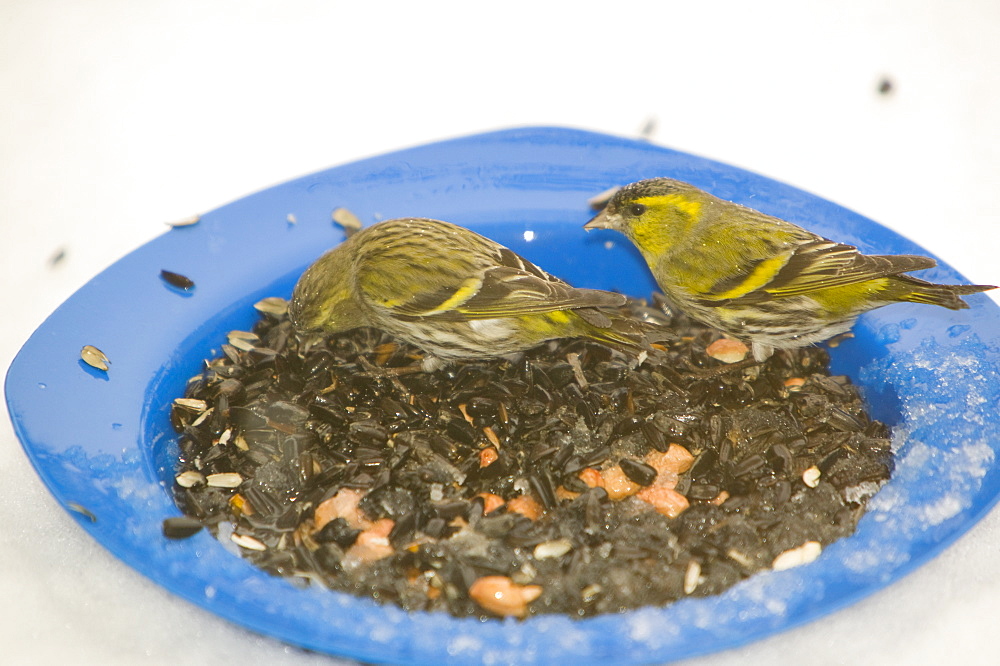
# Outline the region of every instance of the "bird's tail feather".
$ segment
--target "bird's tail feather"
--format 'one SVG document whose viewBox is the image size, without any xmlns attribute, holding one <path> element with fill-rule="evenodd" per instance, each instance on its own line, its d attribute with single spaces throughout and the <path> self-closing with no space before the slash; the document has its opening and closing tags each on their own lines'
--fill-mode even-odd
<svg viewBox="0 0 1000 666">
<path fill-rule="evenodd" d="M 605 309 L 583 308 L 574 311 L 588 326 L 587 337 L 613 346 L 640 349 L 650 349 L 650 343 L 677 339 L 676 335 L 668 326 L 642 321 L 633 317 L 627 317 L 612 310 Z"/>
<path fill-rule="evenodd" d="M 908 288 L 907 292 L 901 295 L 900 300 L 908 302 L 937 305 L 955 310 L 964 309 L 970 307 L 961 297 L 997 288 L 991 285 L 944 285 L 927 282 L 906 276 L 902 276 Z"/>
</svg>

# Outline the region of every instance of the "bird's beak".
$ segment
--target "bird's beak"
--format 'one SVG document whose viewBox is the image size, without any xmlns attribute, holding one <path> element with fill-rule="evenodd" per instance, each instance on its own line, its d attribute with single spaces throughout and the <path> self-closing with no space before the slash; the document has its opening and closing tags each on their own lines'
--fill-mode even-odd
<svg viewBox="0 0 1000 666">
<path fill-rule="evenodd" d="M 621 216 L 617 214 L 611 214 L 605 209 L 585 224 L 583 228 L 588 231 L 596 229 L 620 229 Z"/>
</svg>

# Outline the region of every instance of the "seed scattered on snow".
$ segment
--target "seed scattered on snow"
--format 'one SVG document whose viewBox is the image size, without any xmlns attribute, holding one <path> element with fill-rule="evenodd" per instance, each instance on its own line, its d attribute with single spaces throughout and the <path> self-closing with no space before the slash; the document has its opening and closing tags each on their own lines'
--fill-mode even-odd
<svg viewBox="0 0 1000 666">
<path fill-rule="evenodd" d="M 287 213 L 286 219 L 288 223 L 293 225 L 297 223 L 297 219 L 296 217 L 293 213 L 289 213 L 288 215 Z"/>
<path fill-rule="evenodd" d="M 740 362 L 745 359 L 749 351 L 748 347 L 744 343 L 726 338 L 722 338 L 710 344 L 706 349 L 707 355 L 720 361 L 727 364 Z"/>
<path fill-rule="evenodd" d="M 644 122 L 639 131 L 639 135 L 640 139 L 648 141 L 651 140 L 657 129 L 658 125 L 658 119 L 654 116 L 650 116 Z"/>
<path fill-rule="evenodd" d="M 240 486 L 243 481 L 243 477 L 238 473 L 228 472 L 230 473 L 217 473 L 206 476 L 206 484 L 211 487 L 226 488 L 236 488 Z"/>
<path fill-rule="evenodd" d="M 176 483 L 181 487 L 186 488 L 190 488 L 207 483 L 204 475 L 197 471 L 193 470 L 188 470 L 176 476 L 175 479 Z"/>
<path fill-rule="evenodd" d="M 802 475 L 802 479 L 805 485 L 811 488 L 815 488 L 818 484 L 821 476 L 821 472 L 818 467 L 814 465 L 805 470 Z"/>
<path fill-rule="evenodd" d="M 62 262 L 65 258 L 67 254 L 65 248 L 58 248 L 50 257 L 49 262 L 49 266 L 54 268 Z"/>
<path fill-rule="evenodd" d="M 231 541 L 241 547 L 250 550 L 259 551 L 263 551 L 267 550 L 266 545 L 257 539 L 251 536 L 240 534 L 233 532 L 230 537 Z"/>
<path fill-rule="evenodd" d="M 784 570 L 807 564 L 815 560 L 822 553 L 822 547 L 820 543 L 816 541 L 807 541 L 800 546 L 780 553 L 774 560 L 772 564 L 772 568 L 777 571 Z"/>
<path fill-rule="evenodd" d="M 196 214 L 184 219 L 165 223 L 170 227 L 174 228 L 190 226 L 197 224 L 200 220 L 200 215 Z"/>
<path fill-rule="evenodd" d="M 253 307 L 258 311 L 264 314 L 268 314 L 278 317 L 284 316 L 287 312 L 288 304 L 287 300 L 279 297 L 267 297 L 255 303 Z"/>
<path fill-rule="evenodd" d="M 107 356 L 99 349 L 91 345 L 85 345 L 81 350 L 80 355 L 82 360 L 89 365 L 105 372 L 109 369 L 110 362 Z"/>
<path fill-rule="evenodd" d="M 97 521 L 97 517 L 89 510 L 85 507 L 75 502 L 67 502 L 66 507 L 70 510 L 78 514 L 83 516 L 93 523 Z"/>
</svg>

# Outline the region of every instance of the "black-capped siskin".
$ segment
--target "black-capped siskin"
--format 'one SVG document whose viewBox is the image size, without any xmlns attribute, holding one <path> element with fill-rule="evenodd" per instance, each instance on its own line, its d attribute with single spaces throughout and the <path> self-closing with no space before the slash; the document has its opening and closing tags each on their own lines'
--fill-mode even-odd
<svg viewBox="0 0 1000 666">
<path fill-rule="evenodd" d="M 477 359 L 515 354 L 555 338 L 584 337 L 612 345 L 639 349 L 647 346 L 641 324 L 613 311 L 627 300 L 622 295 L 604 291 L 573 288 L 502 245 L 462 227 L 442 221 L 419 218 L 401 218 L 382 222 L 360 230 L 312 264 L 297 282 L 288 310 L 296 329 L 334 334 L 358 327 L 376 327 L 429 353 L 423 367 L 436 368 L 437 360 Z"/>
<path fill-rule="evenodd" d="M 960 297 L 995 288 L 987 285 L 939 285 L 903 274 L 937 265 L 933 258 L 911 255 L 870 256 L 859 253 L 855 247 L 821 237 L 794 224 L 735 203 L 725 201 L 687 183 L 667 178 L 656 178 L 632 183 L 612 195 L 605 208 L 584 227 L 588 229 L 613 229 L 621 232 L 639 249 L 664 293 L 688 315 L 733 337 L 751 344 L 756 361 L 766 360 L 776 349 L 794 348 L 820 342 L 848 330 L 860 313 L 896 302 L 926 303 L 957 310 L 969 307 Z"/>
</svg>

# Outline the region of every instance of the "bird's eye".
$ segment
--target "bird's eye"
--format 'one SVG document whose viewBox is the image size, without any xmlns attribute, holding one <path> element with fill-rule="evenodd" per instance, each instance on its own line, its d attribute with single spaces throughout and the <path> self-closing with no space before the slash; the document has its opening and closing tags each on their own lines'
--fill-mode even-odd
<svg viewBox="0 0 1000 666">
<path fill-rule="evenodd" d="M 634 203 L 629 206 L 628 211 L 630 215 L 635 216 L 641 216 L 646 212 L 647 208 L 644 204 Z"/>
</svg>

